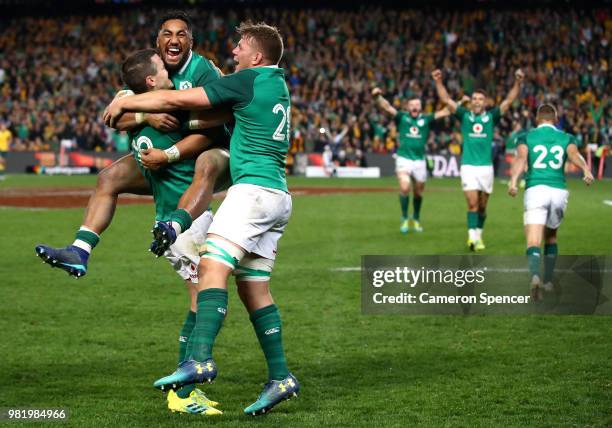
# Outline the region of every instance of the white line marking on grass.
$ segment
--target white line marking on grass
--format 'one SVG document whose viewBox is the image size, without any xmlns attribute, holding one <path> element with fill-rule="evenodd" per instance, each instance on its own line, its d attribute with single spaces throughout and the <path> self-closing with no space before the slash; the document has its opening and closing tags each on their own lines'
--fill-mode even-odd
<svg viewBox="0 0 612 428">
<path fill-rule="evenodd" d="M 612 200 L 604 200 L 603 202 L 605 205 L 612 206 Z"/>
</svg>

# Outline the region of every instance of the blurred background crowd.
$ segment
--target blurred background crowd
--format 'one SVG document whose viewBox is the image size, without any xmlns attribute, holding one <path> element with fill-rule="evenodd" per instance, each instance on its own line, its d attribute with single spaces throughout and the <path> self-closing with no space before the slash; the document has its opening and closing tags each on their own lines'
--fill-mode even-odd
<svg viewBox="0 0 612 428">
<path fill-rule="evenodd" d="M 521 95 L 495 132 L 495 144 L 502 148 L 518 130 L 534 126 L 535 107 L 546 99 L 559 107 L 561 128 L 576 135 L 584 146 L 610 144 L 612 137 L 611 71 L 612 12 L 604 8 L 581 11 L 568 9 L 442 11 L 400 10 L 369 8 L 350 11 L 323 9 L 248 9 L 212 12 L 202 7 L 188 10 L 195 24 L 195 50 L 214 61 L 226 74 L 232 71 L 231 51 L 235 38 L 234 28 L 244 17 L 277 25 L 285 37 L 286 51 L 282 62 L 292 96 L 292 153 L 318 151 L 329 145 L 338 161 L 358 164 L 364 152 L 395 152 L 398 134 L 394 123 L 377 108 L 369 92 L 375 85 L 382 88 L 385 96 L 399 109 L 406 98 L 420 96 L 426 113 L 439 108 L 430 74 L 437 66 L 443 70 L 445 83 L 456 100 L 476 88 L 484 88 L 490 96 L 491 105 L 499 103 L 509 91 L 516 68 L 521 67 L 528 76 Z M 141 7 L 136 9 L 118 9 L 116 13 L 49 17 L 0 17 L 0 134 L 10 137 L 10 150 L 57 150 L 61 140 L 73 140 L 81 150 L 120 151 L 128 150 L 127 137 L 103 126 L 100 113 L 122 85 L 118 76 L 122 59 L 131 52 L 154 45 L 158 24 L 156 19 L 164 10 Z M 436 124 L 427 147 L 429 152 L 461 153 L 457 120 L 447 119 Z"/>
</svg>

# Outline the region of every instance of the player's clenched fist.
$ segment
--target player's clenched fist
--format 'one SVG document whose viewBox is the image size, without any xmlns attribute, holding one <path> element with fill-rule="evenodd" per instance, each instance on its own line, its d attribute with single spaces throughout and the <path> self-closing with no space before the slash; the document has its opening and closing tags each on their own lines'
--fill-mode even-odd
<svg viewBox="0 0 612 428">
<path fill-rule="evenodd" d="M 525 76 L 524 72 L 520 69 L 517 69 L 515 73 L 515 78 L 518 82 L 522 82 L 523 81 Z"/>
<path fill-rule="evenodd" d="M 382 90 L 378 87 L 375 87 L 372 91 L 371 93 L 373 97 L 377 97 L 381 95 L 382 94 Z"/>
<path fill-rule="evenodd" d="M 583 181 L 588 185 L 592 184 L 592 183 L 594 180 L 594 178 L 591 172 L 587 170 L 584 170 L 583 174 Z"/>
<path fill-rule="evenodd" d="M 440 81 L 442 78 L 442 74 L 441 70 L 437 69 L 431 73 L 431 75 L 434 81 Z"/>
</svg>

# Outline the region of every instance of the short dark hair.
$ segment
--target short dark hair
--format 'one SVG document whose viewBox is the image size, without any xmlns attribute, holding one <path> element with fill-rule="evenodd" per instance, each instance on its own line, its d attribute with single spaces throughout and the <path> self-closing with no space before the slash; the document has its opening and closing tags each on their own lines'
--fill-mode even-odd
<svg viewBox="0 0 612 428">
<path fill-rule="evenodd" d="M 172 10 L 164 14 L 159 21 L 158 27 L 160 30 L 164 23 L 170 20 L 182 20 L 187 26 L 189 32 L 193 33 L 192 28 L 192 21 L 190 17 L 186 12 L 178 10 Z"/>
<path fill-rule="evenodd" d="M 238 28 L 237 26 L 237 31 L 240 36 L 253 39 L 259 46 L 265 58 L 274 64 L 278 64 L 283 54 L 284 47 L 282 38 L 278 29 L 263 22 L 255 24 L 250 21 L 243 21 Z"/>
<path fill-rule="evenodd" d="M 484 95 L 486 99 L 488 96 L 487 91 L 481 88 L 477 88 L 472 92 L 472 96 L 473 95 L 477 93 Z"/>
<path fill-rule="evenodd" d="M 555 107 L 551 104 L 546 103 L 539 106 L 537 110 L 536 119 L 539 120 L 544 120 L 549 121 L 556 122 L 557 118 L 557 111 Z"/>
<path fill-rule="evenodd" d="M 136 93 L 143 93 L 147 91 L 146 76 L 157 75 L 157 68 L 151 59 L 158 52 L 154 49 L 145 49 L 136 52 L 127 57 L 122 64 L 121 73 L 121 77 L 124 83 L 128 88 Z"/>
</svg>

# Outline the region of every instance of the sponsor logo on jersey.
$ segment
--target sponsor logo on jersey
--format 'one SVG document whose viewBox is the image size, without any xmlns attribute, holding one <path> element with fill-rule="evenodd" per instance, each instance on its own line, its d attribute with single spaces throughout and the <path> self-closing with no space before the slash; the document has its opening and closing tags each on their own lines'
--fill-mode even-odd
<svg viewBox="0 0 612 428">
<path fill-rule="evenodd" d="M 478 123 L 475 123 L 472 127 L 473 132 L 477 134 L 481 134 L 483 131 L 483 125 Z"/>
<path fill-rule="evenodd" d="M 179 89 L 182 90 L 191 89 L 192 87 L 192 83 L 189 81 L 181 81 L 179 84 Z"/>
<path fill-rule="evenodd" d="M 280 331 L 280 327 L 276 327 L 269 329 L 265 331 L 265 335 L 269 335 L 277 333 Z"/>
<path fill-rule="evenodd" d="M 413 136 L 417 136 L 419 133 L 419 129 L 415 126 L 413 126 L 409 128 L 410 134 Z"/>
<path fill-rule="evenodd" d="M 225 310 L 227 309 L 219 307 L 218 306 L 217 311 L 225 316 L 227 311 Z"/>
</svg>

